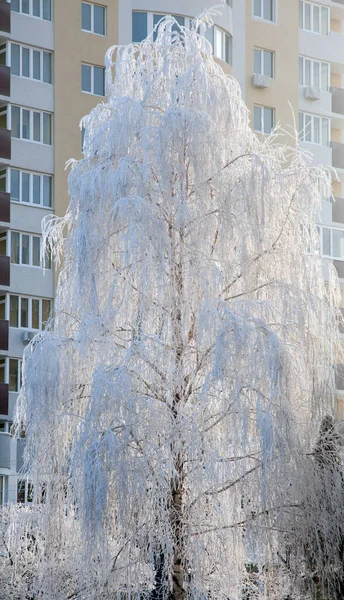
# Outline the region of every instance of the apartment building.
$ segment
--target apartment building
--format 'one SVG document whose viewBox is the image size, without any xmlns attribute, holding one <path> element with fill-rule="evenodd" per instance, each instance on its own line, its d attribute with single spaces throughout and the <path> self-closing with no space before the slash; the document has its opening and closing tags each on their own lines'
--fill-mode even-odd
<svg viewBox="0 0 344 600">
<path fill-rule="evenodd" d="M 26 344 L 44 326 L 53 304 L 55 281 L 49 253 L 41 257 L 41 220 L 48 214 L 64 215 L 68 203 L 66 162 L 70 157 L 81 158 L 82 142 L 79 122 L 104 96 L 104 55 L 110 45 L 140 41 L 150 33 L 164 14 L 173 14 L 181 25 L 189 27 L 191 20 L 204 9 L 205 0 L 24 0 L 0 1 L 0 504 L 9 501 L 30 502 L 30 485 L 20 474 L 24 441 L 11 440 L 9 431 L 20 383 L 21 359 Z M 309 0 L 225 0 L 221 14 L 215 17 L 214 26 L 206 32 L 216 58 L 226 73 L 234 75 L 240 82 L 244 98 L 251 112 L 253 129 L 263 135 L 269 133 L 278 122 L 285 128 L 296 125 L 299 129 L 300 145 L 314 154 L 313 162 L 334 166 L 338 173 L 332 177 L 335 203 L 324 198 L 321 222 L 321 249 L 326 261 L 334 263 L 344 286 L 344 0 L 313 2 Z M 344 376 L 339 376 L 337 382 L 339 402 L 344 400 Z"/>
</svg>

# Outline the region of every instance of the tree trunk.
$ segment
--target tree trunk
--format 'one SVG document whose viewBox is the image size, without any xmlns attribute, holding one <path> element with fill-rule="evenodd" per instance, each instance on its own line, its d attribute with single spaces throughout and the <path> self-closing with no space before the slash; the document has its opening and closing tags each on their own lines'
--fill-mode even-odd
<svg viewBox="0 0 344 600">
<path fill-rule="evenodd" d="M 172 496 L 171 517 L 174 533 L 174 551 L 172 573 L 173 588 L 172 593 L 172 600 L 184 600 L 186 596 L 185 594 L 184 581 L 184 560 L 185 556 L 184 549 L 183 523 L 182 516 L 182 485 L 182 474 L 181 472 L 179 482 L 172 488 Z"/>
</svg>

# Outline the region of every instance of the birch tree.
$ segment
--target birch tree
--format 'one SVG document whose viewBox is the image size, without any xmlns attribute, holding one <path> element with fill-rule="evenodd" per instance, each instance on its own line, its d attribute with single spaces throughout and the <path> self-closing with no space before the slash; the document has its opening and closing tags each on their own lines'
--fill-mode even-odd
<svg viewBox="0 0 344 600">
<path fill-rule="evenodd" d="M 315 543 L 318 513 L 307 500 L 304 487 L 322 419 L 333 412 L 333 363 L 338 343 L 337 317 L 338 287 L 331 267 L 325 286 L 315 224 L 322 196 L 330 194 L 330 172 L 310 166 L 293 142 L 279 146 L 274 136 L 259 138 L 250 130 L 249 115 L 236 80 L 226 75 L 212 57 L 210 43 L 197 32 L 207 18 L 196 20 L 192 30 L 183 29 L 170 16 L 161 22 L 154 42 L 152 35 L 140 44 L 110 48 L 106 56 L 107 99 L 82 120 L 85 131 L 83 160 L 72 162 L 69 180 L 70 204 L 66 217 L 46 222 L 46 239 L 63 260 L 53 318 L 45 332 L 38 335 L 25 352 L 23 386 L 17 409 L 15 428 L 26 430 L 26 470 L 34 486 L 36 527 L 40 541 L 33 587 L 37 598 L 64 600 L 129 598 L 238 600 L 243 598 L 276 599 L 309 597 L 301 591 L 305 568 L 292 569 L 290 565 L 306 565 L 304 535 Z M 328 543 L 333 548 L 341 543 L 339 527 Z M 327 589 L 335 590 L 335 571 L 326 580 Z"/>
</svg>

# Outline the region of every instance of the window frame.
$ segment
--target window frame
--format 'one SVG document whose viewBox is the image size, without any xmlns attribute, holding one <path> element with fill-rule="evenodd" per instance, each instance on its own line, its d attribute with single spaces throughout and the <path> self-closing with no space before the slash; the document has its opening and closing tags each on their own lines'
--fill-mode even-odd
<svg viewBox="0 0 344 600">
<path fill-rule="evenodd" d="M 42 236 L 31 233 L 14 230 L 8 230 L 8 237 L 7 244 L 8 244 L 10 260 L 11 264 L 19 266 L 40 269 L 52 269 L 51 250 L 48 257 L 43 259 L 42 252 Z M 12 259 L 12 236 L 14 233 L 19 234 L 19 262 L 14 262 Z M 37 237 L 40 241 L 40 265 L 33 265 L 33 239 Z M 23 246 L 22 237 L 24 236 L 29 236 L 29 263 L 22 263 L 22 254 Z M 45 265 L 48 260 L 48 266 Z"/>
<path fill-rule="evenodd" d="M 53 145 L 53 124 L 52 119 L 53 113 L 48 112 L 35 109 L 29 108 L 15 104 L 10 104 L 11 109 L 9 112 L 9 116 L 8 118 L 9 122 L 8 127 L 11 131 L 11 135 L 14 139 L 18 139 L 22 141 L 34 143 L 41 144 L 45 146 L 52 147 Z M 20 137 L 13 135 L 12 126 L 12 110 L 14 107 L 20 109 L 19 123 Z M 51 143 L 44 143 L 44 115 L 48 115 L 50 118 L 50 135 Z M 29 137 L 27 138 L 23 137 L 23 111 L 29 112 Z M 40 114 L 40 141 L 34 139 L 34 114 Z"/>
<path fill-rule="evenodd" d="M 54 206 L 53 191 L 53 176 L 49 174 L 32 171 L 26 171 L 26 170 L 14 167 L 9 167 L 3 171 L 6 171 L 6 190 L 10 195 L 10 200 L 16 204 L 22 204 L 26 206 L 31 206 L 37 208 L 42 208 L 45 210 L 53 210 Z M 11 171 L 15 171 L 19 173 L 19 196 L 18 200 L 14 199 L 11 194 Z M 40 203 L 33 202 L 33 186 L 34 176 L 40 176 Z M 23 180 L 23 176 L 24 174 L 29 176 L 29 202 L 22 200 Z M 44 203 L 44 178 L 48 178 L 50 182 L 50 197 L 51 205 L 47 207 Z M 0 170 L 0 178 L 2 178 L 1 172 Z"/>
<path fill-rule="evenodd" d="M 3 369 L 4 379 L 3 383 L 7 384 L 9 387 L 9 392 L 15 393 L 19 393 L 22 383 L 22 365 L 23 361 L 22 358 L 15 357 L 9 356 L 0 356 L 0 368 Z M 11 389 L 10 372 L 10 361 L 17 361 L 17 371 L 16 384 L 15 389 Z"/>
<path fill-rule="evenodd" d="M 103 5 L 89 2 L 82 0 L 81 5 L 81 31 L 82 31 L 103 37 L 107 35 L 107 7 Z M 94 31 L 94 7 L 96 6 L 104 9 L 104 33 L 102 34 L 98 33 Z M 91 7 L 91 29 L 84 29 L 82 26 L 82 5 L 87 5 Z"/>
<path fill-rule="evenodd" d="M 204 37 L 208 40 L 212 47 L 213 56 L 232 66 L 233 44 L 233 37 L 225 30 L 215 25 L 211 27 L 206 28 L 208 35 L 205 33 Z M 154 30 L 154 16 L 158 16 L 162 18 L 170 13 L 164 13 L 148 11 L 137 9 L 132 10 L 132 15 L 136 13 L 146 14 L 147 36 L 152 34 Z M 179 17 L 184 19 L 184 27 L 190 30 L 192 21 L 190 17 L 184 15 L 174 14 L 175 18 Z M 220 57 L 217 53 L 218 47 L 217 49 L 216 35 L 217 31 L 220 34 L 222 39 Z M 228 61 L 226 55 L 226 39 L 228 39 Z M 133 42 L 134 43 L 141 43 L 142 40 Z M 133 26 L 132 28 L 132 38 L 133 36 Z"/>
<path fill-rule="evenodd" d="M 8 53 L 8 64 L 11 68 L 11 75 L 31 80 L 32 81 L 38 81 L 45 84 L 49 85 L 53 85 L 53 65 L 52 63 L 53 59 L 52 52 L 47 50 L 36 47 L 30 46 L 16 42 L 10 41 L 10 50 Z M 19 75 L 12 73 L 12 46 L 19 46 L 19 69 L 20 73 Z M 22 70 L 23 63 L 22 59 L 23 49 L 27 49 L 29 52 L 29 76 L 24 75 L 22 74 L 23 68 Z M 44 73 L 44 54 L 50 55 L 50 82 L 44 81 L 43 75 Z M 34 68 L 33 60 L 34 52 L 38 52 L 40 55 L 40 78 L 38 79 L 33 76 Z"/>
<path fill-rule="evenodd" d="M 255 20 L 261 21 L 265 23 L 274 24 L 278 23 L 277 22 L 277 5 L 276 0 L 272 0 L 272 19 L 266 19 L 264 16 L 264 0 L 258 0 L 259 3 L 260 1 L 260 12 L 261 16 L 259 16 L 255 15 L 255 0 L 252 0 L 252 18 Z"/>
<path fill-rule="evenodd" d="M 254 54 L 256 52 L 255 51 L 260 52 L 260 66 L 261 70 L 259 74 L 269 77 L 270 79 L 274 79 L 275 71 L 275 53 L 274 51 L 263 48 L 258 47 L 254 47 Z M 271 54 L 272 60 L 272 75 L 266 74 L 264 71 L 264 53 L 268 53 Z M 253 72 L 256 73 L 255 68 L 253 68 Z"/>
<path fill-rule="evenodd" d="M 320 232 L 321 232 L 320 239 L 320 248 L 321 256 L 327 258 L 344 262 L 344 247 L 343 250 L 343 255 L 342 257 L 334 255 L 333 232 L 338 231 L 343 233 L 343 243 L 344 241 L 344 228 L 334 227 L 325 225 L 327 226 L 319 226 Z M 324 234 L 325 230 L 330 232 L 329 239 L 330 251 L 329 255 L 324 253 Z"/>
<path fill-rule="evenodd" d="M 44 11 L 44 0 L 40 0 L 40 16 L 34 15 L 33 12 L 33 0 L 29 0 L 29 13 L 23 12 L 22 9 L 22 0 L 18 0 L 19 5 L 19 9 L 18 11 L 11 7 L 12 11 L 18 14 L 22 14 L 26 16 L 30 16 L 30 17 L 48 22 L 53 22 L 53 4 L 52 0 L 48 0 L 48 1 L 50 5 L 50 14 L 51 18 L 47 19 L 43 17 Z"/>
<path fill-rule="evenodd" d="M 330 11 L 330 7 L 307 0 L 299 0 L 299 29 L 318 35 L 322 35 L 326 37 L 330 36 L 331 27 L 330 23 L 331 19 Z M 326 8 L 327 12 L 327 33 L 323 33 L 321 30 L 321 25 L 322 21 L 321 16 L 321 10 Z M 305 8 L 306 4 L 310 6 L 310 12 L 311 28 L 306 30 L 305 25 Z M 319 8 L 319 32 L 314 29 L 314 7 Z M 302 28 L 300 25 L 300 7 L 302 4 Z"/>
<path fill-rule="evenodd" d="M 299 141 L 321 145 L 326 147 L 330 147 L 331 139 L 331 119 L 327 117 L 320 115 L 309 113 L 303 111 L 299 111 L 298 116 L 298 137 Z M 323 143 L 323 123 L 324 119 L 328 124 L 328 139 L 326 144 Z M 318 142 L 314 141 L 315 136 L 314 135 L 315 130 L 314 125 L 315 119 L 319 119 L 319 139 L 322 141 Z M 306 122 L 306 117 L 310 118 L 311 128 L 310 126 L 311 139 L 306 141 L 306 128 L 308 124 Z M 303 126 L 300 131 L 300 116 L 303 115 Z"/>
<path fill-rule="evenodd" d="M 266 106 L 264 105 L 254 104 L 253 117 L 253 129 L 255 133 L 259 133 L 265 135 L 270 135 L 272 132 L 275 126 L 275 108 L 273 107 Z M 266 132 L 264 127 L 265 123 L 264 113 L 264 109 L 267 109 L 272 111 L 272 128 L 270 132 Z M 260 108 L 261 110 L 260 122 L 262 127 L 261 130 L 255 129 L 255 116 L 254 114 L 255 108 Z"/>
<path fill-rule="evenodd" d="M 303 83 L 298 84 L 306 87 L 309 85 L 315 87 L 319 87 L 320 90 L 329 92 L 330 88 L 330 64 L 329 62 L 311 58 L 303 55 L 299 55 L 299 75 L 300 73 L 300 58 L 302 61 L 302 79 Z M 325 90 L 322 86 L 322 65 L 327 65 L 327 87 Z M 319 64 L 319 78 L 320 86 L 315 86 L 314 81 L 314 65 L 315 63 Z M 310 72 L 311 83 L 307 85 L 305 76 L 306 68 L 306 61 L 308 61 L 311 63 Z"/>
<path fill-rule="evenodd" d="M 94 95 L 100 97 L 105 97 L 105 67 L 102 67 L 98 65 L 94 65 L 87 63 L 81 63 L 81 90 L 82 92 L 90 95 Z M 99 94 L 95 92 L 94 87 L 94 74 L 95 68 L 98 68 L 102 70 L 103 74 L 103 86 L 104 94 Z M 90 67 L 91 69 L 91 91 L 84 90 L 82 87 L 82 70 L 83 66 Z"/>
<path fill-rule="evenodd" d="M 43 322 L 43 302 L 49 302 L 49 315 L 51 314 L 52 306 L 52 299 L 50 298 L 30 296 L 17 294 L 9 292 L 9 293 L 0 295 L 0 299 L 5 295 L 5 313 L 8 317 L 9 325 L 10 328 L 17 329 L 32 330 L 38 332 L 44 330 L 47 320 Z M 18 325 L 11 325 L 11 297 L 18 297 L 17 319 Z M 28 325 L 26 326 L 21 324 L 21 305 L 23 299 L 28 301 L 28 320 L 27 318 Z M 33 321 L 32 317 L 33 313 L 33 301 L 39 301 L 39 314 L 38 318 L 39 326 L 38 328 L 33 326 Z"/>
</svg>

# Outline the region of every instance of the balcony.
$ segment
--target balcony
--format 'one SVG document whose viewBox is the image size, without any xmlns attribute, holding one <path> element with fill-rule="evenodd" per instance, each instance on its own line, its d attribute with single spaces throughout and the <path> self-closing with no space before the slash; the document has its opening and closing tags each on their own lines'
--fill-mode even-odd
<svg viewBox="0 0 344 600">
<path fill-rule="evenodd" d="M 5 255 L 0 255 L 0 286 L 9 286 L 10 284 L 10 257 Z"/>
<path fill-rule="evenodd" d="M 0 64 L 0 95 L 9 97 L 10 95 L 10 86 L 11 82 L 10 67 L 3 65 Z"/>
<path fill-rule="evenodd" d="M 333 222 L 338 223 L 343 223 L 344 225 L 344 198 L 336 197 L 335 196 L 334 201 L 332 204 L 332 218 Z"/>
<path fill-rule="evenodd" d="M 0 433 L 0 468 L 10 469 L 10 454 L 11 442 L 11 438 L 10 434 L 6 433 Z"/>
<path fill-rule="evenodd" d="M 10 223 L 10 193 L 0 191 L 0 222 Z"/>
<path fill-rule="evenodd" d="M 0 350 L 4 351 L 8 351 L 9 330 L 9 322 L 8 320 L 0 319 Z"/>
<path fill-rule="evenodd" d="M 2 383 L 0 383 L 0 414 L 8 416 L 9 400 L 8 384 Z"/>
<path fill-rule="evenodd" d="M 344 114 L 344 89 L 335 87 L 331 87 L 332 97 L 332 112 L 342 114 Z"/>
<path fill-rule="evenodd" d="M 11 7 L 10 3 L 5 2 L 5 0 L 0 0 L 0 42 L 4 37 L 5 39 L 9 36 L 2 34 L 9 34 L 11 30 Z"/>
<path fill-rule="evenodd" d="M 339 142 L 331 142 L 332 152 L 332 163 L 335 168 L 337 168 L 344 169 L 344 144 Z"/>
<path fill-rule="evenodd" d="M 11 131 L 7 129 L 3 128 L 0 127 L 0 165 L 2 160 L 3 159 L 9 161 L 11 158 Z"/>
<path fill-rule="evenodd" d="M 24 462 L 24 456 L 25 444 L 26 440 L 24 439 L 18 439 L 17 442 L 17 448 L 16 465 L 16 469 L 17 473 L 22 469 Z"/>
</svg>

